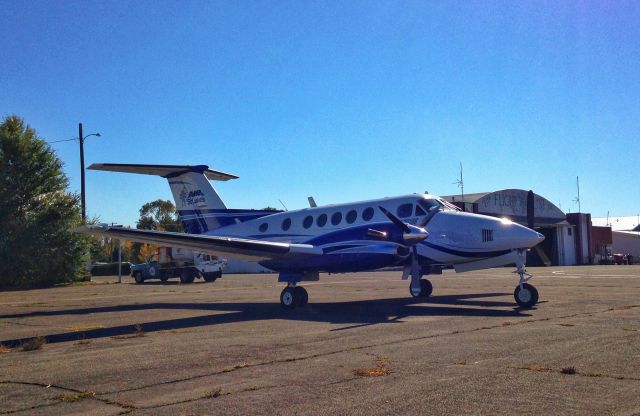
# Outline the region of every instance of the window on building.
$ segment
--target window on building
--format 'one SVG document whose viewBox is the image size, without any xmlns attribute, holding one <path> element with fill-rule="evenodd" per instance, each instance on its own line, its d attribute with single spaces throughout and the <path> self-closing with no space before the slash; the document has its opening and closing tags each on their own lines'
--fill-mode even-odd
<svg viewBox="0 0 640 416">
<path fill-rule="evenodd" d="M 347 213 L 346 218 L 347 223 L 351 224 L 356 221 L 357 217 L 357 211 L 355 210 L 351 210 Z"/>
<path fill-rule="evenodd" d="M 291 225 L 291 219 L 289 218 L 287 218 L 283 220 L 282 225 L 282 230 L 286 231 L 289 230 L 289 229 Z"/>
<path fill-rule="evenodd" d="M 327 215 L 325 214 L 321 214 L 317 219 L 316 224 L 320 227 L 322 227 L 326 224 L 327 220 Z"/>
<path fill-rule="evenodd" d="M 341 222 L 342 218 L 342 213 L 340 212 L 336 212 L 332 215 L 331 220 L 332 225 L 337 225 Z"/>
<path fill-rule="evenodd" d="M 374 210 L 372 207 L 368 207 L 363 211 L 362 216 L 363 220 L 365 221 L 369 221 L 373 218 L 374 214 Z"/>
<path fill-rule="evenodd" d="M 413 204 L 409 203 L 405 203 L 407 204 L 403 204 L 398 207 L 396 212 L 398 216 L 398 217 L 403 218 L 409 217 L 412 215 L 413 211 Z"/>
<path fill-rule="evenodd" d="M 572 236 L 572 228 L 567 228 L 567 232 L 568 236 Z"/>
<path fill-rule="evenodd" d="M 313 223 L 313 219 L 312 216 L 308 215 L 310 216 L 306 216 L 303 221 L 303 227 L 306 229 L 310 228 Z"/>
<path fill-rule="evenodd" d="M 268 228 L 268 223 L 262 223 L 259 227 L 259 231 L 262 232 L 266 232 Z"/>
</svg>

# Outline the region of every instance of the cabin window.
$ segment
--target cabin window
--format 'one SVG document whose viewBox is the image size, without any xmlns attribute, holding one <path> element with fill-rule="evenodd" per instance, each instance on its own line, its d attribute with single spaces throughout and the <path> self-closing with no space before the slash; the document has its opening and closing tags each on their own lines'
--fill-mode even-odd
<svg viewBox="0 0 640 416">
<path fill-rule="evenodd" d="M 332 225 L 337 225 L 341 222 L 342 218 L 342 214 L 343 213 L 337 212 L 332 215 L 331 220 Z"/>
<path fill-rule="evenodd" d="M 482 241 L 485 242 L 493 241 L 493 230 L 487 229 L 483 229 L 482 232 Z"/>
<path fill-rule="evenodd" d="M 266 232 L 268 228 L 268 223 L 262 223 L 259 227 L 259 231 L 262 232 Z"/>
<path fill-rule="evenodd" d="M 326 224 L 327 220 L 327 215 L 325 214 L 321 214 L 317 219 L 316 224 L 320 227 L 322 227 Z"/>
<path fill-rule="evenodd" d="M 305 217 L 303 221 L 303 227 L 306 229 L 310 228 L 313 223 L 313 219 L 312 216 L 308 215 L 310 216 Z"/>
<path fill-rule="evenodd" d="M 370 207 L 368 207 L 363 211 L 362 216 L 363 220 L 368 221 L 369 221 L 373 218 L 374 214 L 374 209 Z"/>
<path fill-rule="evenodd" d="M 436 199 L 423 199 L 418 201 L 418 204 L 427 212 L 431 212 L 431 211 L 439 209 L 443 207 L 443 204 L 439 203 Z"/>
<path fill-rule="evenodd" d="M 418 205 L 416 205 L 415 210 L 415 216 L 423 216 L 427 215 L 425 211 Z"/>
<path fill-rule="evenodd" d="M 346 218 L 347 223 L 351 224 L 356 221 L 357 217 L 357 211 L 355 210 L 351 210 L 347 213 Z"/>
<path fill-rule="evenodd" d="M 397 209 L 397 214 L 400 218 L 404 218 L 409 217 L 412 215 L 413 211 L 413 204 L 409 203 L 408 203 L 400 205 Z"/>
<path fill-rule="evenodd" d="M 291 225 L 291 219 L 289 218 L 287 218 L 283 220 L 282 225 L 282 230 L 286 231 L 289 230 L 289 229 Z"/>
</svg>

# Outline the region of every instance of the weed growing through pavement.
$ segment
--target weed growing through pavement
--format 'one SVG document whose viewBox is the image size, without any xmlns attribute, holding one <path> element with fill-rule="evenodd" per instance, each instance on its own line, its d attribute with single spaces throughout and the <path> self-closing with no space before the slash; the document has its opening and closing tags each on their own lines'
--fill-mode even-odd
<svg viewBox="0 0 640 416">
<path fill-rule="evenodd" d="M 576 370 L 575 367 L 571 366 L 570 367 L 566 367 L 562 368 L 560 372 L 563 374 L 572 375 L 576 374 Z"/>
<path fill-rule="evenodd" d="M 30 351 L 39 350 L 47 343 L 46 338 L 39 336 L 27 340 L 22 343 L 21 345 L 22 351 Z"/>
<path fill-rule="evenodd" d="M 359 368 L 352 370 L 354 375 L 362 377 L 379 377 L 388 375 L 392 373 L 392 371 L 389 367 L 390 361 L 387 357 L 381 356 L 377 356 L 375 360 L 376 367 L 368 368 Z"/>
<path fill-rule="evenodd" d="M 58 400 L 63 402 L 70 403 L 76 402 L 83 399 L 88 398 L 95 396 L 95 392 L 76 392 L 72 393 L 69 393 L 54 397 L 55 400 Z"/>
<path fill-rule="evenodd" d="M 2 344 L 0 344 L 0 354 L 4 353 L 8 353 L 12 351 L 11 348 L 7 347 Z"/>
</svg>

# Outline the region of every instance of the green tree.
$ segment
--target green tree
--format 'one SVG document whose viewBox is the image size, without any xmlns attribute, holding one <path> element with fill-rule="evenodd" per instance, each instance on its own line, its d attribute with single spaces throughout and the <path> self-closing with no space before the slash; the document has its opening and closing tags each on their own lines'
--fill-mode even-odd
<svg viewBox="0 0 640 416">
<path fill-rule="evenodd" d="M 177 214 L 176 209 L 172 202 L 168 200 L 157 199 L 157 200 L 144 204 L 139 211 L 140 217 L 135 226 L 139 229 L 144 229 L 177 232 L 185 232 Z M 156 251 L 155 246 L 146 245 L 139 243 L 133 243 L 131 250 L 131 258 L 141 262 L 146 260 L 150 253 Z"/>
<path fill-rule="evenodd" d="M 62 170 L 62 163 L 48 144 L 18 116 L 8 116 L 0 125 L 0 287 L 22 287 L 40 285 L 48 285 L 70 281 L 87 273 L 83 271 L 87 238 L 74 233 L 69 230 L 81 222 L 78 196 L 67 192 L 68 180 Z"/>
</svg>

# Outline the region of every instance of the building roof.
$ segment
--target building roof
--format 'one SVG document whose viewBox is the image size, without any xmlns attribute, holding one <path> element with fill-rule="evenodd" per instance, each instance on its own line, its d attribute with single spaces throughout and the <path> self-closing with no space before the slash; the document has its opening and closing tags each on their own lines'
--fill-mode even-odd
<svg viewBox="0 0 640 416">
<path fill-rule="evenodd" d="M 640 231 L 640 223 L 638 215 L 634 216 L 605 217 L 592 218 L 592 225 L 601 226 L 610 226 L 613 231 Z"/>
</svg>

